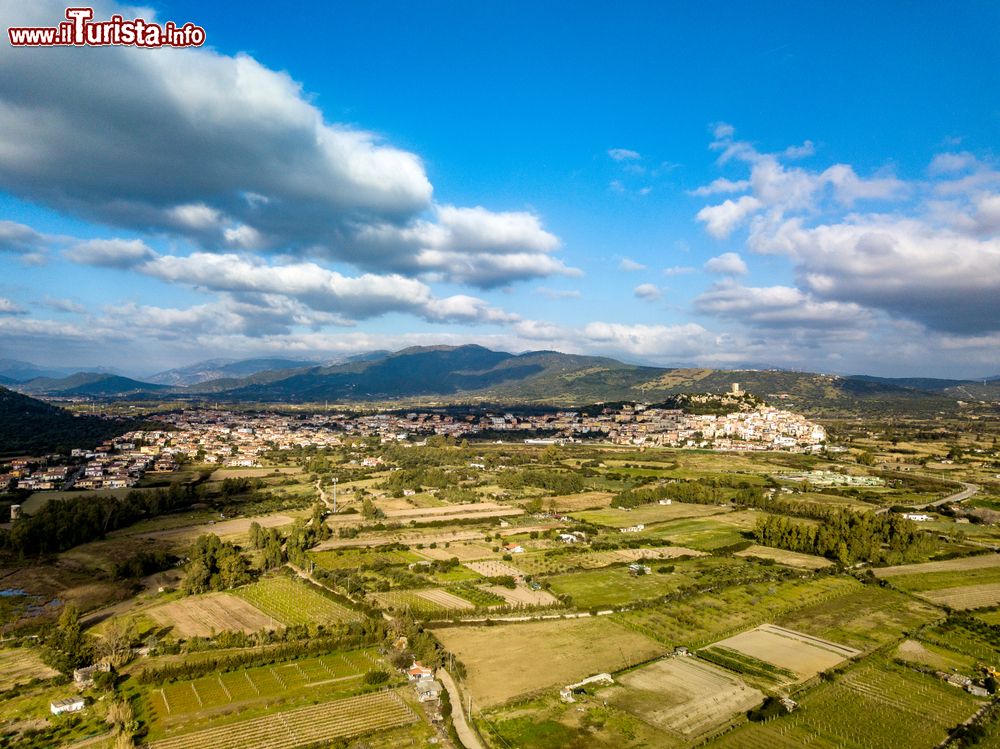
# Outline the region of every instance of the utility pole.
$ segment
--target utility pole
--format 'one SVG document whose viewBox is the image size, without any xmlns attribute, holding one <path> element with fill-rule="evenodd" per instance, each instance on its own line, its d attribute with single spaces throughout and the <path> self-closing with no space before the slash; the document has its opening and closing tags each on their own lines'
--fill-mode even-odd
<svg viewBox="0 0 1000 749">
<path fill-rule="evenodd" d="M 332 480 L 333 490 L 333 513 L 336 514 L 337 512 L 337 490 L 338 478 L 334 477 Z"/>
</svg>

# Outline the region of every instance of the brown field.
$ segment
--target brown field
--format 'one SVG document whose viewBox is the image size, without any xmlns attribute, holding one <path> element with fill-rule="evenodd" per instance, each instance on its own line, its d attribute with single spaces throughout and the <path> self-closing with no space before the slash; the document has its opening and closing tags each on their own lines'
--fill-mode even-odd
<svg viewBox="0 0 1000 749">
<path fill-rule="evenodd" d="M 297 466 L 283 466 L 281 467 L 237 468 L 220 468 L 215 470 L 209 477 L 209 481 L 221 481 L 227 478 L 247 478 L 264 477 L 276 473 L 291 475 L 303 473 L 301 467 Z"/>
<path fill-rule="evenodd" d="M 916 564 L 879 568 L 873 570 L 874 574 L 880 578 L 884 578 L 902 575 L 911 575 L 928 573 L 973 570 L 1000 566 L 1000 554 L 988 554 L 984 555 Z"/>
<path fill-rule="evenodd" d="M 491 547 L 483 543 L 463 543 L 452 544 L 448 547 L 440 546 L 434 549 L 426 548 L 417 550 L 411 548 L 413 552 L 434 560 L 445 560 L 453 558 L 457 558 L 462 562 L 496 556 Z"/>
<path fill-rule="evenodd" d="M 193 596 L 150 608 L 144 613 L 162 626 L 172 627 L 172 633 L 183 637 L 208 636 L 221 631 L 242 631 L 248 633 L 276 627 L 276 621 L 243 599 L 224 593 L 213 593 L 205 595 Z"/>
<path fill-rule="evenodd" d="M 598 692 L 598 697 L 679 738 L 692 740 L 729 721 L 732 717 L 757 705 L 763 700 L 763 694 L 724 670 L 690 657 L 675 657 L 661 660 L 624 675 L 619 680 L 619 685 Z"/>
<path fill-rule="evenodd" d="M 795 673 L 802 681 L 858 655 L 859 651 L 825 640 L 768 624 L 753 629 L 715 643 L 711 647 L 721 647 L 736 651 Z"/>
<path fill-rule="evenodd" d="M 515 579 L 524 577 L 524 572 L 511 564 L 500 560 L 489 560 L 483 561 L 466 562 L 464 566 L 486 577 L 513 576 Z"/>
<path fill-rule="evenodd" d="M 432 589 L 426 590 L 416 591 L 416 595 L 432 603 L 447 609 L 471 609 L 475 608 L 474 604 L 447 591 L 442 589 Z"/>
<path fill-rule="evenodd" d="M 957 610 L 966 610 L 994 606 L 1000 603 L 1000 583 L 990 583 L 986 584 L 973 585 L 932 590 L 914 593 L 918 596 L 939 605 L 944 605 Z"/>
<path fill-rule="evenodd" d="M 975 669 L 977 659 L 933 645 L 926 644 L 912 639 L 908 639 L 900 643 L 895 653 L 896 657 L 902 660 L 944 671 L 958 670 L 963 672 Z"/>
<path fill-rule="evenodd" d="M 754 557 L 773 560 L 777 563 L 797 568 L 814 570 L 830 566 L 832 562 L 822 557 L 794 552 L 758 545 L 754 545 L 743 551 L 736 552 L 735 556 L 746 557 Z"/>
<path fill-rule="evenodd" d="M 26 647 L 0 650 L 0 691 L 4 691 L 12 688 L 17 685 L 27 683 L 34 679 L 47 679 L 57 676 L 58 672 L 44 664 L 35 652 Z"/>
<path fill-rule="evenodd" d="M 286 514 L 275 514 L 214 522 L 159 531 L 152 531 L 141 535 L 147 537 L 178 541 L 194 540 L 200 535 L 210 533 L 222 537 L 229 537 L 242 535 L 248 533 L 250 525 L 255 522 L 266 528 L 281 527 L 294 523 L 294 519 Z"/>
<path fill-rule="evenodd" d="M 647 660 L 663 653 L 664 647 L 644 636 L 619 626 L 607 617 L 588 617 L 576 619 L 485 626 L 453 627 L 432 630 L 435 635 L 467 668 L 466 686 L 476 704 L 483 708 L 501 704 L 513 698 L 550 688 L 557 688 L 600 672 L 613 671 Z"/>
<path fill-rule="evenodd" d="M 523 606 L 547 606 L 558 603 L 558 599 L 545 590 L 533 590 L 525 585 L 519 585 L 513 589 L 502 586 L 486 586 L 485 589 L 503 598 L 508 605 Z"/>
<path fill-rule="evenodd" d="M 607 507 L 614 495 L 609 492 L 594 491 L 553 497 L 543 500 L 544 507 L 560 512 L 570 512 Z"/>
</svg>

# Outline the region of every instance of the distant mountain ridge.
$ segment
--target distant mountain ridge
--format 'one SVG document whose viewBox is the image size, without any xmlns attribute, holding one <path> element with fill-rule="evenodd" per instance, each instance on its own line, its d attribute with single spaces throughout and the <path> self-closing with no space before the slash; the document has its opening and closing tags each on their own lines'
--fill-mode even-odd
<svg viewBox="0 0 1000 749">
<path fill-rule="evenodd" d="M 139 381 L 116 375 L 88 372 L 80 372 L 64 378 L 55 378 L 39 377 L 17 385 L 19 391 L 30 394 L 66 397 L 78 396 L 87 397 L 120 397 L 134 394 L 156 392 L 168 389 L 166 386 Z"/>
<path fill-rule="evenodd" d="M 633 401 L 654 402 L 682 393 L 719 393 L 728 391 L 734 382 L 747 392 L 767 400 L 814 413 L 855 408 L 916 412 L 954 411 L 960 402 L 1000 402 L 1000 381 L 829 375 L 776 369 L 722 370 L 696 367 L 668 368 L 627 364 L 612 358 L 537 351 L 514 354 L 474 345 L 413 347 L 394 352 L 373 352 L 347 357 L 334 365 L 279 358 L 205 362 L 160 374 L 207 373 L 206 365 L 254 372 L 246 376 L 225 376 L 185 386 L 172 386 L 86 372 L 60 379 L 41 378 L 16 386 L 19 391 L 55 397 L 198 399 L 226 402 L 316 403 L 325 401 L 343 403 L 385 402 L 550 404 L 556 406 L 576 406 L 605 401 Z M 259 369 L 269 364 L 279 365 L 279 369 Z"/>
<path fill-rule="evenodd" d="M 220 379 L 235 379 L 251 376 L 261 372 L 287 370 L 318 365 L 317 361 L 280 358 L 256 358 L 243 360 L 229 359 L 213 359 L 157 373 L 145 379 L 150 383 L 172 386 L 189 386 Z"/>
</svg>

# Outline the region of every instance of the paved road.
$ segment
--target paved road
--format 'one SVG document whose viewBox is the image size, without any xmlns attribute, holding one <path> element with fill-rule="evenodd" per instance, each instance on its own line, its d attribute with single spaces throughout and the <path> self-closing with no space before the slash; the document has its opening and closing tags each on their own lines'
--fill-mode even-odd
<svg viewBox="0 0 1000 749">
<path fill-rule="evenodd" d="M 437 678 L 447 690 L 452 707 L 452 720 L 459 738 L 466 749 L 485 749 L 478 736 L 468 723 L 465 715 L 462 697 L 457 685 L 449 673 L 441 667 L 436 674 Z"/>
<path fill-rule="evenodd" d="M 923 505 L 915 506 L 915 509 L 932 509 L 946 504 L 963 502 L 976 494 L 981 488 L 977 485 L 965 482 L 959 482 L 963 486 L 962 490 L 938 500 Z M 890 508 L 882 508 L 876 511 L 876 514 L 883 514 L 889 511 Z"/>
</svg>

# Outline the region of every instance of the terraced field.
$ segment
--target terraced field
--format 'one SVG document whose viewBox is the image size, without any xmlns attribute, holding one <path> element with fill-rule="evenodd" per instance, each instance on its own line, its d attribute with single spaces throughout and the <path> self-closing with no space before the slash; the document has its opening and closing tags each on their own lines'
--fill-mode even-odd
<svg viewBox="0 0 1000 749">
<path fill-rule="evenodd" d="M 202 749 L 207 746 L 216 749 L 296 749 L 406 725 L 417 721 L 417 715 L 403 700 L 397 691 L 386 691 L 333 701 L 195 732 L 151 743 L 151 749 Z"/>
<path fill-rule="evenodd" d="M 266 578 L 247 586 L 234 590 L 233 594 L 246 601 L 285 625 L 323 624 L 331 625 L 360 620 L 360 614 L 328 598 L 305 583 L 279 575 Z"/>
</svg>

